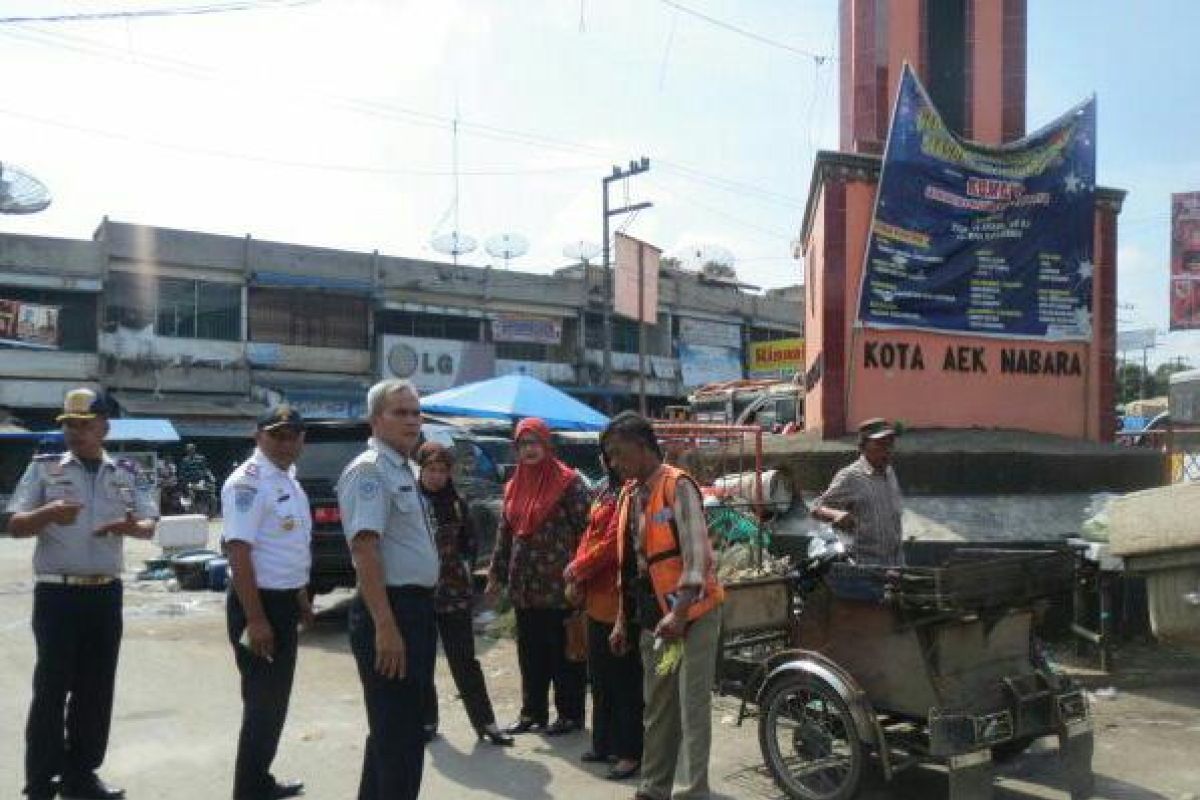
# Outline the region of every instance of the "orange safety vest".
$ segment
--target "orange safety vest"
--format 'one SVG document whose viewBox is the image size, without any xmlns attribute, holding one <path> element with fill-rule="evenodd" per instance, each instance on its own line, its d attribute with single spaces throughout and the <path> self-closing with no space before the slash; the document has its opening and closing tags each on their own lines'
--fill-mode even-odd
<svg viewBox="0 0 1200 800">
<path fill-rule="evenodd" d="M 664 473 L 651 490 L 644 513 L 645 525 L 643 545 L 651 583 L 661 611 L 664 615 L 670 611 L 669 596 L 677 591 L 683 568 L 678 529 L 672 511 L 676 484 L 680 478 L 695 482 L 685 471 L 664 464 L 661 468 Z M 704 570 L 704 583 L 697 599 L 688 609 L 687 621 L 695 621 L 724 601 L 724 590 L 716 577 L 710 548 Z M 623 565 L 627 556 L 629 524 L 633 518 L 633 505 L 636 501 L 636 489 L 631 486 L 621 491 L 618 514 L 618 541 L 619 563 Z"/>
</svg>

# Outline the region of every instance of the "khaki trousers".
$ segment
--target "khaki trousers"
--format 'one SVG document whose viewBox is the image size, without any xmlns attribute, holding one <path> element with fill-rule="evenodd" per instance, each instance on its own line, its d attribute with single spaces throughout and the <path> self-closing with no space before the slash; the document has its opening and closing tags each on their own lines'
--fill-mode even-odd
<svg viewBox="0 0 1200 800">
<path fill-rule="evenodd" d="M 664 678 L 657 675 L 656 666 L 663 650 L 654 650 L 654 634 L 643 631 L 640 642 L 643 662 L 644 718 L 645 738 L 639 792 L 657 800 L 695 800 L 709 797 L 708 769 L 711 740 L 711 700 L 722 609 L 718 607 L 691 623 L 684 641 L 684 656 L 677 670 Z"/>
</svg>

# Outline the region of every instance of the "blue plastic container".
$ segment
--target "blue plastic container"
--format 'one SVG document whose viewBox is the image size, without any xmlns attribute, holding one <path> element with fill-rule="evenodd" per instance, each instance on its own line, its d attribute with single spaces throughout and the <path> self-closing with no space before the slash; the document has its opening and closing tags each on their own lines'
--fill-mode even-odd
<svg viewBox="0 0 1200 800">
<path fill-rule="evenodd" d="M 228 583 L 228 560 L 223 557 L 218 557 L 207 562 L 206 567 L 208 579 L 208 586 L 210 590 L 218 592 L 225 591 Z"/>
</svg>

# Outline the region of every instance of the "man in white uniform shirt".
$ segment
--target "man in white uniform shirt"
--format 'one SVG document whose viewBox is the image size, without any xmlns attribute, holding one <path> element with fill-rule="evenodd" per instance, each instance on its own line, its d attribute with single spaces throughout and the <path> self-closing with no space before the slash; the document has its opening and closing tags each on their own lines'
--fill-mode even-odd
<svg viewBox="0 0 1200 800">
<path fill-rule="evenodd" d="M 295 669 L 298 644 L 297 625 L 311 623 L 312 611 L 307 592 L 311 563 L 310 541 L 312 524 L 308 499 L 296 478 L 294 464 L 304 445 L 304 423 L 299 413 L 286 404 L 270 409 L 259 418 L 254 454 L 231 473 L 223 486 L 224 540 L 232 577 L 227 603 L 227 626 L 241 678 L 243 713 L 234 774 L 233 800 L 274 800 L 303 794 L 303 783 L 276 781 L 270 770 L 285 722 Z"/>
</svg>

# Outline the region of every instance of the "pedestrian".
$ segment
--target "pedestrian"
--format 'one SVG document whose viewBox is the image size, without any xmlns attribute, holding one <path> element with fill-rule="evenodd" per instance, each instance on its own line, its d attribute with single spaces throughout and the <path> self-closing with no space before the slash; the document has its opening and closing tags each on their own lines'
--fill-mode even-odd
<svg viewBox="0 0 1200 800">
<path fill-rule="evenodd" d="M 476 532 L 465 503 L 459 495 L 451 477 L 454 463 L 454 452 L 438 442 L 426 441 L 418 450 L 419 480 L 422 492 L 432 510 L 440 565 L 440 570 L 435 599 L 438 633 L 455 684 L 477 736 L 499 746 L 511 746 L 515 740 L 498 728 L 481 667 L 476 655 L 472 623 L 473 591 L 473 568 L 477 552 Z M 436 736 L 439 718 L 436 688 L 431 680 L 426 706 L 425 729 L 427 742 Z"/>
<path fill-rule="evenodd" d="M 37 537 L 33 560 L 35 582 L 32 622 L 37 651 L 32 700 L 26 729 L 25 794 L 32 800 L 49 800 L 57 795 L 80 800 L 119 800 L 125 791 L 108 785 L 97 774 L 107 750 L 122 628 L 123 537 L 152 538 L 158 511 L 149 487 L 139 486 L 132 462 L 117 462 L 102 447 L 115 406 L 105 393 L 82 388 L 67 392 L 58 422 L 62 423 L 66 452 L 34 457 L 11 498 L 8 528 L 13 537 Z"/>
<path fill-rule="evenodd" d="M 230 474 L 222 489 L 223 509 L 223 541 L 231 569 L 231 587 L 227 596 L 227 629 L 241 681 L 243 711 L 234 772 L 233 800 L 277 800 L 302 794 L 303 782 L 277 780 L 270 772 L 286 719 L 297 660 L 299 625 L 311 626 L 313 615 L 307 588 L 311 565 L 310 541 L 312 526 L 308 498 L 296 477 L 295 463 L 304 445 L 304 420 L 294 408 L 282 404 L 264 412 L 258 419 L 254 454 Z"/>
<path fill-rule="evenodd" d="M 372 436 L 365 451 L 347 465 L 337 485 L 340 513 L 357 574 L 358 591 L 349 611 L 350 642 L 363 688 L 369 732 L 366 740 L 358 800 L 411 800 L 419 795 L 422 776 L 425 742 L 422 709 L 433 681 L 437 628 L 433 591 L 439 576 L 438 556 L 427 505 L 419 490 L 415 465 L 410 458 L 420 435 L 421 417 L 419 395 L 411 381 L 387 380 L 375 384 L 367 393 L 367 407 Z"/>
<path fill-rule="evenodd" d="M 642 717 L 643 711 L 642 672 L 636 623 L 627 620 L 626 639 L 630 644 L 622 654 L 614 653 L 609 642 L 610 633 L 617 620 L 619 606 L 617 521 L 616 514 L 622 482 L 612 469 L 602 451 L 600 459 L 605 475 L 590 509 L 588 526 L 573 559 L 563 574 L 573 592 L 582 596 L 587 619 L 588 664 L 592 698 L 592 747 L 581 756 L 583 762 L 615 762 L 606 775 L 611 780 L 622 780 L 638 774 L 642 755 L 643 738 Z"/>
<path fill-rule="evenodd" d="M 563 572 L 575 552 L 588 520 L 588 492 L 580 475 L 553 455 L 549 428 L 541 418 L 526 418 L 518 424 L 514 435 L 519 464 L 505 488 L 503 508 L 490 568 L 487 593 L 493 597 L 504 587 L 515 610 L 518 657 L 522 689 L 522 704 L 519 719 L 507 728 L 508 733 L 515 734 L 538 730 L 552 736 L 566 734 L 583 728 L 587 664 L 568 659 L 566 626 L 573 611 L 565 595 Z M 553 683 L 557 719 L 549 725 L 548 693 Z"/>
<path fill-rule="evenodd" d="M 856 563 L 867 565 L 898 566 L 904 565 L 902 521 L 903 502 L 901 492 L 892 462 L 898 428 L 883 418 L 872 418 L 859 425 L 859 458 L 836 473 L 828 488 L 815 502 L 812 516 L 851 536 L 853 540 L 853 553 Z"/>
<path fill-rule="evenodd" d="M 623 480 L 634 482 L 621 493 L 617 516 L 621 601 L 609 641 L 616 653 L 623 653 L 629 645 L 626 621 L 636 620 L 640 633 L 645 708 L 642 778 L 636 797 L 645 800 L 708 798 L 709 794 L 708 767 L 711 742 L 711 704 L 724 591 L 716 578 L 713 554 L 702 509 L 701 493 L 694 479 L 684 471 L 663 463 L 661 449 L 650 421 L 628 410 L 614 417 L 604 432 L 604 448 L 610 462 Z"/>
</svg>

